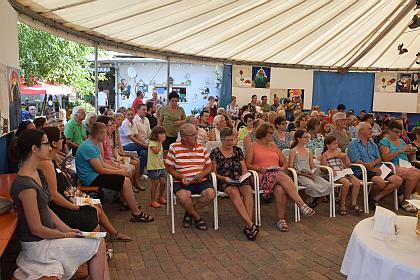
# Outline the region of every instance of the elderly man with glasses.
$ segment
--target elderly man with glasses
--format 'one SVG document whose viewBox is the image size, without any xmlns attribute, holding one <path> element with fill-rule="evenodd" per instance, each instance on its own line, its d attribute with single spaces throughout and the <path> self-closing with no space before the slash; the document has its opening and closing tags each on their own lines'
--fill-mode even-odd
<svg viewBox="0 0 420 280">
<path fill-rule="evenodd" d="M 349 145 L 347 153 L 352 163 L 361 164 L 365 166 L 367 170 L 367 180 L 374 183 L 369 199 L 369 202 L 372 207 L 379 205 L 382 198 L 391 193 L 396 189 L 400 187 L 402 183 L 402 178 L 391 173 L 385 178 L 381 178 L 381 171 L 379 168 L 382 162 L 382 159 L 378 147 L 372 139 L 372 128 L 370 124 L 366 122 L 362 122 L 357 127 L 358 138 L 353 140 Z M 362 179 L 362 171 L 358 168 L 354 168 L 354 174 L 360 179 Z M 388 183 L 385 182 L 386 179 Z"/>
<path fill-rule="evenodd" d="M 204 145 L 197 143 L 197 130 L 196 126 L 190 123 L 185 123 L 180 128 L 181 141 L 171 144 L 165 161 L 167 170 L 174 178 L 173 190 L 180 205 L 185 209 L 185 213 L 183 221 L 183 226 L 187 228 L 192 225 L 193 219 L 196 228 L 200 230 L 207 230 L 207 226 L 200 216 L 198 210 L 212 203 L 216 196 L 216 194 L 211 183 L 206 177 L 213 171 L 213 166 L 211 162 L 210 157 Z M 191 197 L 192 194 L 202 194 L 197 202 L 193 204 Z"/>
<path fill-rule="evenodd" d="M 75 106 L 72 111 L 72 117 L 66 124 L 64 128 L 64 134 L 66 138 L 66 143 L 72 150 L 73 157 L 74 155 L 75 157 L 77 149 L 82 142 L 86 140 L 87 136 L 86 130 L 82 123 L 86 116 L 85 109 L 79 106 Z"/>
</svg>

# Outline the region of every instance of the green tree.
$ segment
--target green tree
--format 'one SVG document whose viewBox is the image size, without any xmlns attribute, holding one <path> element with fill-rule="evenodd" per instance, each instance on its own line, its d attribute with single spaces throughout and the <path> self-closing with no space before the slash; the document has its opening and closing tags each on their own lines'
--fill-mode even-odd
<svg viewBox="0 0 420 280">
<path fill-rule="evenodd" d="M 74 87 L 80 96 L 90 95 L 94 93 L 93 74 L 89 71 L 90 63 L 87 57 L 93 52 L 93 48 L 79 43 L 73 42 L 37 29 L 31 27 L 22 23 L 18 23 L 18 29 L 20 64 L 21 72 L 24 76 L 27 84 L 31 84 L 36 80 L 53 82 L 63 84 Z"/>
</svg>

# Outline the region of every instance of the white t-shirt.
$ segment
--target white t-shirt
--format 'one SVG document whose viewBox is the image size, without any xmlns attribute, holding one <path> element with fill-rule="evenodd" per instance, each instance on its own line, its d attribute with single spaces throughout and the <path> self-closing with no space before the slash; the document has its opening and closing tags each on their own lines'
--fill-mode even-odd
<svg viewBox="0 0 420 280">
<path fill-rule="evenodd" d="M 139 133 L 138 132 L 136 125 L 135 126 L 134 122 L 132 123 L 127 119 L 125 119 L 122 124 L 120 128 L 120 137 L 121 145 L 124 146 L 128 144 L 133 143 L 128 136 L 132 135 L 133 136 Z"/>
<path fill-rule="evenodd" d="M 98 94 L 98 106 L 107 106 L 107 93 L 103 92 L 104 91 L 99 91 Z"/>
<path fill-rule="evenodd" d="M 149 139 L 151 132 L 150 125 L 149 121 L 147 117 L 142 118 L 138 115 L 136 115 L 133 121 L 136 126 L 138 133 L 138 134 L 146 140 L 147 143 Z"/>
</svg>

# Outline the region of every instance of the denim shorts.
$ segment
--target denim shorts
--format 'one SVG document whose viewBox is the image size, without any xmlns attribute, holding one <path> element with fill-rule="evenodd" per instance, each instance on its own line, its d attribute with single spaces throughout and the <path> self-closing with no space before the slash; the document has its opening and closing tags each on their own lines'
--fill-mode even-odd
<svg viewBox="0 0 420 280">
<path fill-rule="evenodd" d="M 159 179 L 161 177 L 166 177 L 166 173 L 165 169 L 159 169 L 155 170 L 149 170 L 148 169 L 147 174 L 150 179 Z"/>
</svg>

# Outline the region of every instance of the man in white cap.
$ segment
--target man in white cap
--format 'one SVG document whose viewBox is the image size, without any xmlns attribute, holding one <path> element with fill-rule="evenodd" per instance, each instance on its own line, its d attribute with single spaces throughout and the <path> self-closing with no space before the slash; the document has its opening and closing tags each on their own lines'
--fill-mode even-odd
<svg viewBox="0 0 420 280">
<path fill-rule="evenodd" d="M 343 112 L 338 112 L 333 115 L 333 119 L 334 127 L 329 134 L 335 137 L 338 143 L 339 148 L 344 152 L 345 150 L 348 146 L 351 140 L 351 134 L 345 129 L 346 127 L 346 114 Z"/>
</svg>

